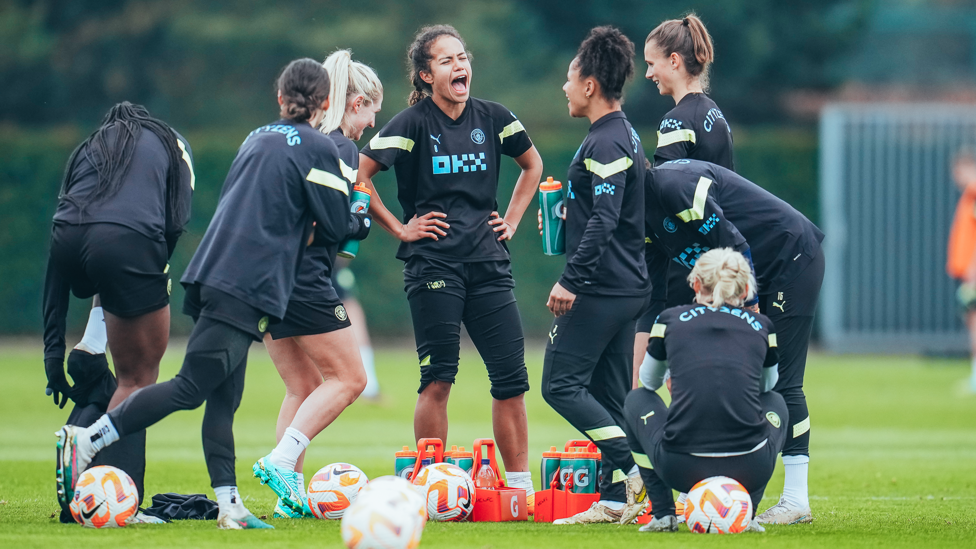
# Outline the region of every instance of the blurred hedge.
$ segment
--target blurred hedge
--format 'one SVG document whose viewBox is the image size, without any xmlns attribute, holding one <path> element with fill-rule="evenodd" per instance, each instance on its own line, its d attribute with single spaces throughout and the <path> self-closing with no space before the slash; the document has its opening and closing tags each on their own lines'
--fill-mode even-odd
<svg viewBox="0 0 976 549">
<path fill-rule="evenodd" d="M 4 256 L 0 266 L 0 334 L 39 334 L 41 329 L 41 292 L 47 257 L 51 221 L 65 160 L 84 134 L 74 128 L 30 131 L 8 126 L 0 129 L 0 250 Z M 818 217 L 815 131 L 806 129 L 748 128 L 736 127 L 736 170 L 780 196 L 814 220 Z M 380 345 L 383 337 L 400 337 L 412 335 L 409 312 L 402 289 L 402 263 L 394 258 L 397 242 L 379 228 L 365 243 L 353 265 L 359 285 L 359 296 L 367 312 L 371 331 Z M 194 154 L 197 180 L 191 222 L 171 261 L 171 276 L 178 279 L 203 234 L 214 210 L 224 178 L 245 132 L 205 133 L 187 132 Z M 549 291 L 562 270 L 563 259 L 543 256 L 535 228 L 534 205 L 526 214 L 514 240 L 510 244 L 519 301 L 527 338 L 541 340 L 552 321 L 545 305 Z M 578 131 L 544 128 L 531 134 L 545 162 L 545 173 L 564 181 L 566 168 L 586 132 L 586 123 L 578 122 Z M 506 161 L 502 170 L 499 201 L 503 212 L 519 172 L 513 161 Z M 178 284 L 174 284 L 173 335 L 186 335 L 192 323 L 179 312 L 183 294 Z M 375 181 L 386 203 L 395 208 L 395 182 L 390 171 L 377 177 Z M 76 300 L 72 305 L 69 325 L 72 331 L 82 330 L 88 304 Z M 647 151 L 653 150 L 654 128 L 639 128 Z"/>
</svg>

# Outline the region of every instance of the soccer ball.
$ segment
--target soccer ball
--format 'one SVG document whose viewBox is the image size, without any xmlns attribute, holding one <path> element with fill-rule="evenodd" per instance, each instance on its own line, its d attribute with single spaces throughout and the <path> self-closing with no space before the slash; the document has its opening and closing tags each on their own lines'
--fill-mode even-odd
<svg viewBox="0 0 976 549">
<path fill-rule="evenodd" d="M 136 487 L 130 476 L 120 469 L 110 466 L 97 466 L 83 472 L 78 479 L 69 509 L 75 521 L 88 528 L 113 528 L 126 526 L 126 521 L 138 511 L 139 495 Z"/>
<path fill-rule="evenodd" d="M 353 465 L 346 463 L 333 463 L 322 468 L 311 478 L 307 491 L 308 506 L 314 515 L 320 519 L 341 519 L 345 511 L 356 499 L 360 491 L 368 482 L 367 476 L 359 469 Z"/>
<path fill-rule="evenodd" d="M 425 502 L 408 481 L 398 477 L 380 477 L 367 485 L 346 511 L 342 519 L 340 529 L 343 541 L 349 549 L 414 549 L 419 545 L 424 526 L 427 520 Z"/>
<path fill-rule="evenodd" d="M 692 532 L 725 534 L 730 533 L 739 533 L 746 529 L 751 521 L 753 510 L 750 495 L 738 481 L 724 476 L 709 477 L 697 483 L 688 494 L 684 511 L 687 526 Z"/>
<path fill-rule="evenodd" d="M 418 473 L 413 482 L 417 486 L 421 487 L 420 492 L 426 501 L 428 515 L 431 520 L 438 521 L 461 521 L 466 519 L 473 509 L 475 501 L 475 486 L 470 476 L 462 469 L 452 464 L 444 463 L 436 463 L 425 468 Z"/>
</svg>

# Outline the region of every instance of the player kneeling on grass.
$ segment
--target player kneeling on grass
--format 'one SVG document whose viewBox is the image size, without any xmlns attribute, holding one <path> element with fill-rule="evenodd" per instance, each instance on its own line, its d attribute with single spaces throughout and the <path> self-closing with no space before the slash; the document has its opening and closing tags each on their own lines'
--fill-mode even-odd
<svg viewBox="0 0 976 549">
<path fill-rule="evenodd" d="M 177 410 L 195 409 L 206 402 L 202 428 L 204 454 L 219 507 L 218 529 L 271 528 L 245 509 L 236 487 L 233 418 L 242 398 L 248 349 L 253 341 L 261 341 L 270 321 L 283 318 L 295 283 L 296 272 L 315 221 L 317 236 L 331 242 L 365 238 L 368 233 L 368 216 L 350 214 L 349 189 L 340 169 L 338 149 L 332 140 L 315 129 L 328 106 L 329 76 L 321 64 L 309 58 L 290 62 L 278 79 L 281 120 L 253 131 L 242 144 L 225 181 L 215 214 L 181 281 L 187 289 L 184 311 L 195 319 L 181 371 L 171 380 L 138 390 L 87 429 L 68 425 L 59 431 L 57 485 L 70 500 L 78 478 L 99 451 L 127 435 L 149 427 Z"/>
<path fill-rule="evenodd" d="M 625 405 L 627 439 L 646 485 L 653 486 L 663 480 L 668 487 L 687 493 L 700 480 L 714 476 L 727 476 L 740 482 L 750 494 L 754 511 L 758 506 L 786 439 L 788 412 L 783 396 L 771 390 L 778 379 L 776 337 L 768 317 L 743 308 L 743 304 L 754 296 L 756 283 L 749 264 L 743 255 L 727 247 L 708 251 L 698 259 L 688 279 L 696 294 L 696 303 L 663 310 L 653 326 L 647 353 L 639 371 L 642 387 L 629 393 Z M 655 519 L 640 529 L 646 532 L 676 532 L 678 524 L 671 492 L 648 491 Z M 670 409 L 655 391 L 661 387 L 669 370 L 672 399 Z M 764 531 L 754 518 L 747 531 Z"/>
<path fill-rule="evenodd" d="M 342 411 L 359 397 L 367 385 L 367 379 L 351 320 L 331 280 L 340 243 L 317 235 L 306 251 L 282 323 L 271 325 L 264 339 L 270 355 L 285 385 L 286 394 L 278 416 L 276 432 L 278 444 L 272 453 L 258 461 L 253 468 L 254 474 L 275 491 L 279 497 L 273 515 L 277 518 L 299 518 L 313 515 L 308 507 L 302 470 L 305 450 L 313 438 L 335 420 Z M 338 147 L 340 166 L 350 186 L 355 184 L 360 152 L 352 140 L 358 140 L 366 127 L 372 127 L 382 103 L 383 93 L 382 85 L 373 70 L 365 65 L 352 61 L 349 50 L 339 50 L 328 57 L 323 64 L 330 76 L 330 102 L 319 130 L 330 137 Z"/>
</svg>

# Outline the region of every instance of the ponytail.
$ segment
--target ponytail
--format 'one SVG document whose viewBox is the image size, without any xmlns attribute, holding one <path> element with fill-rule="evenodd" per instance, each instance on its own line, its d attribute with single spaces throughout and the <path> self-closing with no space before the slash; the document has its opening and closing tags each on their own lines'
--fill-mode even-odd
<svg viewBox="0 0 976 549">
<path fill-rule="evenodd" d="M 726 304 L 733 307 L 741 307 L 745 301 L 752 299 L 756 294 L 756 282 L 749 263 L 742 254 L 730 248 L 717 248 L 709 251 L 699 257 L 688 277 L 689 284 L 693 287 L 696 280 L 701 283 L 701 294 L 711 294 L 707 297 L 708 302 L 698 302 L 711 307 L 720 307 Z"/>
<path fill-rule="evenodd" d="M 408 105 L 412 106 L 427 97 L 432 95 L 432 87 L 420 77 L 420 71 L 429 72 L 432 58 L 430 51 L 431 45 L 441 36 L 451 36 L 458 40 L 466 47 L 463 40 L 457 30 L 449 25 L 424 26 L 416 36 L 414 41 L 408 49 L 407 55 L 409 78 L 415 89 L 409 94 Z"/>
<path fill-rule="evenodd" d="M 330 80 L 328 72 L 317 62 L 311 59 L 303 58 L 291 62 L 283 70 L 277 81 L 277 88 L 281 95 L 282 101 L 280 112 L 282 118 L 299 122 L 308 121 L 315 113 L 329 96 Z"/>
<path fill-rule="evenodd" d="M 683 18 L 664 21 L 653 30 L 646 39 L 645 44 L 653 41 L 666 57 L 673 53 L 677 53 L 682 59 L 689 75 L 698 78 L 704 91 L 708 91 L 709 85 L 709 69 L 714 60 L 714 50 L 712 38 L 701 20 L 693 12 Z"/>
<path fill-rule="evenodd" d="M 348 100 L 359 95 L 364 97 L 364 105 L 369 105 L 377 101 L 382 97 L 383 89 L 382 84 L 374 71 L 369 67 L 361 63 L 352 61 L 350 50 L 337 50 L 324 61 L 323 66 L 330 76 L 329 106 L 319 127 L 320 131 L 327 134 L 343 126 Z"/>
</svg>

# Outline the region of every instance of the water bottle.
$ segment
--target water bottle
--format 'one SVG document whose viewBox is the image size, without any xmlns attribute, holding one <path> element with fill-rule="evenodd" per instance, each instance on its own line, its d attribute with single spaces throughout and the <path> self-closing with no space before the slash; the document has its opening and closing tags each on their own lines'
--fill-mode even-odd
<svg viewBox="0 0 976 549">
<path fill-rule="evenodd" d="M 405 445 L 402 450 L 395 453 L 395 475 L 402 478 L 409 479 L 413 472 L 417 455 L 417 452 L 411 450 Z"/>
<path fill-rule="evenodd" d="M 466 451 L 464 446 L 461 446 L 460 449 L 453 453 L 454 464 L 466 472 L 469 476 L 473 474 L 473 455 L 471 451 Z"/>
<path fill-rule="evenodd" d="M 565 254 L 565 222 L 562 216 L 563 208 L 563 194 L 561 181 L 554 181 L 553 177 L 548 177 L 546 182 L 540 184 L 539 204 L 542 212 L 543 232 L 543 254 L 551 256 Z"/>
<path fill-rule="evenodd" d="M 588 450 L 577 452 L 573 467 L 573 492 L 591 494 L 597 492 L 598 474 L 598 464 L 600 460 L 599 453 Z"/>
<path fill-rule="evenodd" d="M 355 185 L 351 197 L 351 213 L 367 213 L 371 196 L 371 192 L 369 188 L 363 185 Z M 337 255 L 347 258 L 355 258 L 358 253 L 360 241 L 351 239 L 342 243 Z"/>
<path fill-rule="evenodd" d="M 559 481 L 559 476 L 561 457 L 562 453 L 558 451 L 553 445 L 548 452 L 543 452 L 541 465 L 542 481 L 542 486 L 544 490 L 553 487 L 557 489 L 563 487 Z"/>
<path fill-rule="evenodd" d="M 491 465 L 489 458 L 482 458 L 480 467 L 474 480 L 477 488 L 484 489 L 495 489 L 497 485 L 498 479 Z"/>
</svg>

